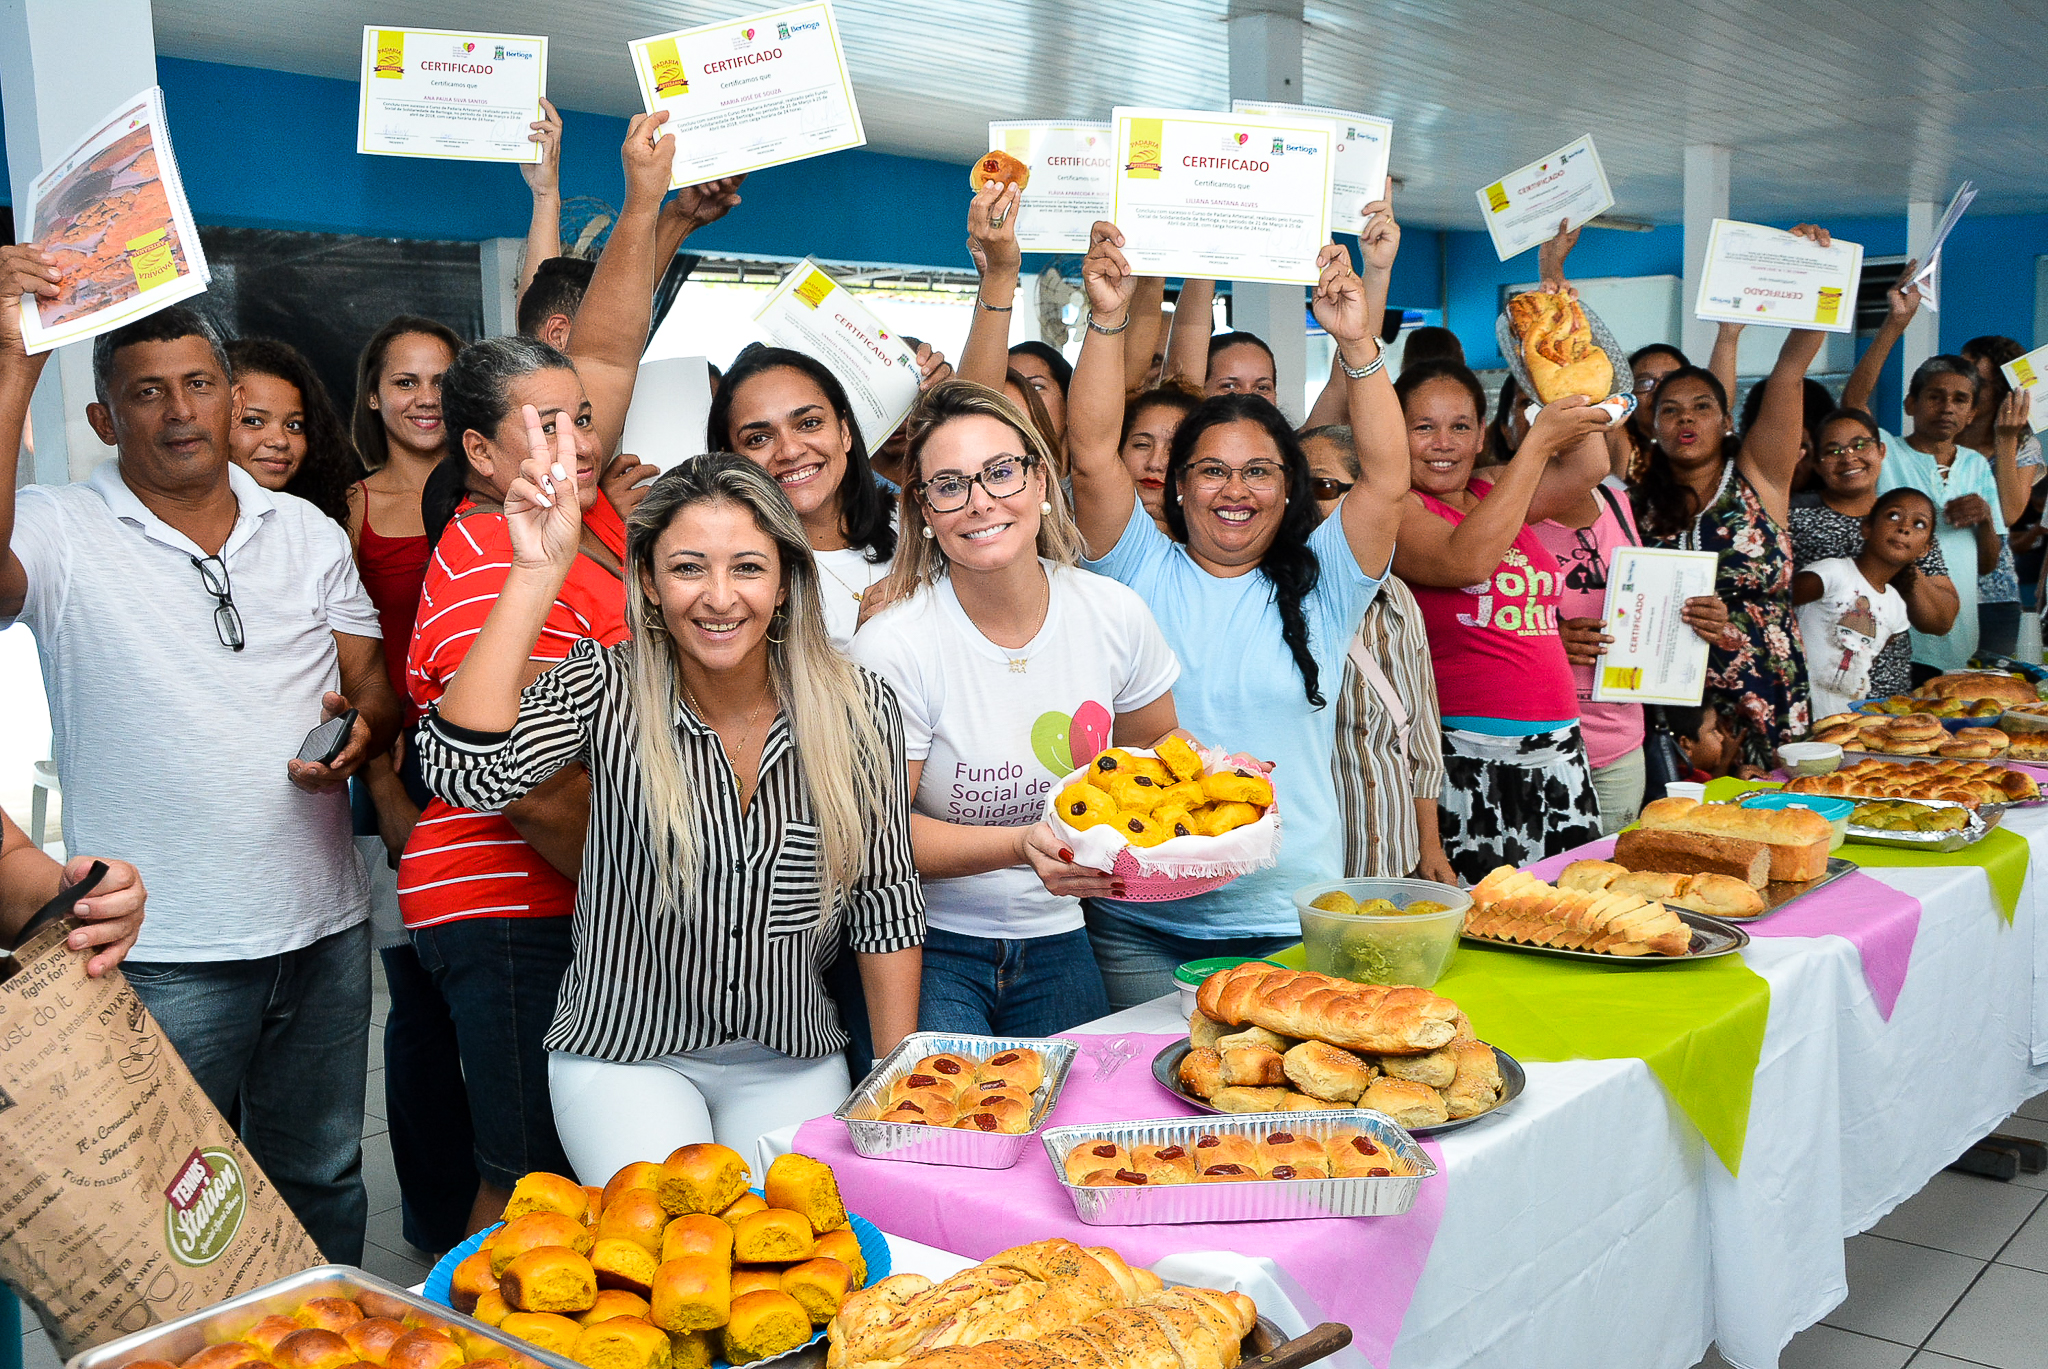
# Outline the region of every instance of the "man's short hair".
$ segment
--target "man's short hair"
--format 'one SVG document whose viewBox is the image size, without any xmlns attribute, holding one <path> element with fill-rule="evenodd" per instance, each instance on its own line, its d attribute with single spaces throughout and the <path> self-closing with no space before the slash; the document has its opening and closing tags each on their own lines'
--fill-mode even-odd
<svg viewBox="0 0 2048 1369">
<path fill-rule="evenodd" d="M 95 338 L 93 348 L 93 374 L 96 398 L 102 406 L 110 406 L 110 388 L 116 352 L 127 346 L 146 343 L 175 341 L 190 336 L 199 336 L 207 342 L 225 383 L 232 375 L 223 341 L 217 329 L 202 313 L 178 304 Z"/>
<path fill-rule="evenodd" d="M 519 334 L 537 338 L 541 328 L 551 316 L 560 314 L 574 320 L 594 273 L 596 263 L 579 257 L 559 256 L 542 261 L 518 304 L 516 324 Z"/>
</svg>

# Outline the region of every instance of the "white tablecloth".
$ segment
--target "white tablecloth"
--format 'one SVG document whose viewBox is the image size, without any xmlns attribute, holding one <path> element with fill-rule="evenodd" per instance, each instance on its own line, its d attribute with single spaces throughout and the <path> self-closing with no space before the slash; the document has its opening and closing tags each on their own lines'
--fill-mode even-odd
<svg viewBox="0 0 2048 1369">
<path fill-rule="evenodd" d="M 1920 935 L 1891 1021 L 1881 1019 L 1853 946 L 1838 938 L 1753 940 L 1743 957 L 1772 989 L 1740 1177 L 1731 1176 L 1640 1059 L 1525 1064 L 1529 1087 L 1512 1107 L 1442 1139 L 1447 1212 L 1395 1347 L 1392 1369 L 1581 1369 L 1588 1364 L 1687 1369 L 1713 1344 L 1739 1369 L 1769 1369 L 1788 1340 L 1846 1297 L 1843 1239 L 1868 1228 L 2033 1095 L 2048 1088 L 2048 937 L 2039 934 L 2038 881 L 2030 871 L 2012 926 L 2002 921 L 1979 868 L 1871 869 L 1866 873 L 1922 901 Z M 1166 1032 L 1185 1025 L 1171 995 L 1079 1028 L 1091 1032 Z M 1293 1334 L 1321 1313 L 1284 1275 L 1260 1303 Z M 2005 822 L 2048 860 L 2048 809 L 2012 812 Z M 787 1150 L 794 1131 L 763 1138 L 764 1149 Z"/>
</svg>

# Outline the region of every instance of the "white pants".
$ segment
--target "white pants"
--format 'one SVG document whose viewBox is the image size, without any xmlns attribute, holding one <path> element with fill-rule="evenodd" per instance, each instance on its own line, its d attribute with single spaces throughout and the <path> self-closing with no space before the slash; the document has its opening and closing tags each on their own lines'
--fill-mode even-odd
<svg viewBox="0 0 2048 1369">
<path fill-rule="evenodd" d="M 549 1056 L 549 1081 L 558 1135 L 580 1183 L 600 1187 L 629 1162 L 663 1160 L 679 1146 L 714 1141 L 732 1148 L 756 1166 L 757 1141 L 764 1134 L 835 1110 L 851 1090 L 844 1054 L 806 1060 L 787 1056 L 750 1041 L 737 1042 L 626 1065 L 558 1051 Z"/>
</svg>

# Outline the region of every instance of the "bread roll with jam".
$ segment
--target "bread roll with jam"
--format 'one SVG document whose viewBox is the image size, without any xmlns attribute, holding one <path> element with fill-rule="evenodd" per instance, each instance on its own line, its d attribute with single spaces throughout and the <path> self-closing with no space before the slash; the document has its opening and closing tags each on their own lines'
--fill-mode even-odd
<svg viewBox="0 0 2048 1369">
<path fill-rule="evenodd" d="M 993 1083 L 1005 1084 L 1028 1096 L 1036 1092 L 1045 1082 L 1045 1063 L 1037 1051 L 1027 1048 L 1011 1048 L 996 1053 L 980 1064 L 975 1081 L 980 1084 Z"/>
<path fill-rule="evenodd" d="M 1103 1169 L 1113 1170 L 1130 1167 L 1131 1157 L 1124 1147 L 1117 1143 L 1105 1140 L 1083 1142 L 1070 1149 L 1064 1161 L 1063 1167 L 1068 1183 L 1080 1184 L 1085 1175 Z"/>
</svg>

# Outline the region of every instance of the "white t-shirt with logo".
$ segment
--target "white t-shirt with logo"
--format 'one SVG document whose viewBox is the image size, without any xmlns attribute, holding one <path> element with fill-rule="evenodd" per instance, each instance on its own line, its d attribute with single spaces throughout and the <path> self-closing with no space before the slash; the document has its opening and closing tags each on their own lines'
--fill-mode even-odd
<svg viewBox="0 0 2048 1369">
<path fill-rule="evenodd" d="M 1817 600 L 1798 606 L 1797 617 L 1807 661 L 1813 718 L 1849 711 L 1856 702 L 1868 697 L 1872 661 L 1891 637 L 1910 628 L 1904 597 L 1889 585 L 1881 590 L 1870 585 L 1851 558 L 1831 558 L 1813 562 L 1802 569 L 1821 578 L 1823 592 Z"/>
<path fill-rule="evenodd" d="M 819 592 L 828 635 L 834 646 L 843 652 L 847 650 L 856 630 L 863 596 L 868 588 L 887 577 L 894 561 L 869 562 L 865 548 L 846 548 L 832 551 L 812 551 L 813 558 L 819 569 Z"/>
<path fill-rule="evenodd" d="M 993 643 L 969 620 L 948 578 L 874 617 L 855 636 L 849 655 L 890 682 L 903 710 L 908 758 L 925 762 L 913 811 L 942 821 L 979 826 L 1027 827 L 1041 820 L 1054 786 L 1106 746 L 1114 716 L 1143 708 L 1171 690 L 1181 667 L 1146 605 L 1132 590 L 1106 577 L 1041 561 L 1052 585 L 1045 622 L 1032 642 L 1013 651 Z M 1069 932 L 1084 926 L 1079 900 L 1052 895 L 1027 863 L 976 875 L 924 881 L 928 924 L 958 935 L 1020 940 Z"/>
</svg>

